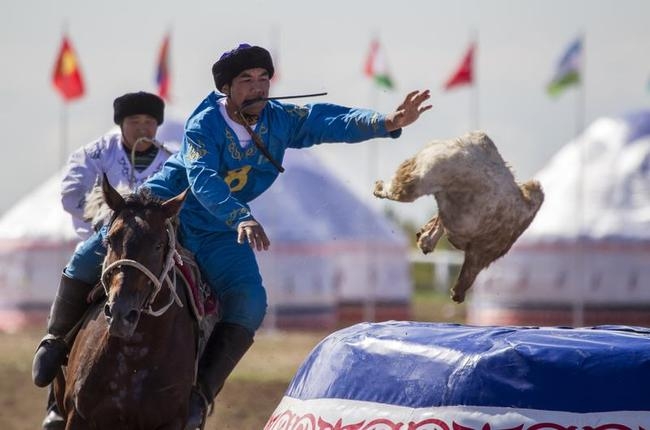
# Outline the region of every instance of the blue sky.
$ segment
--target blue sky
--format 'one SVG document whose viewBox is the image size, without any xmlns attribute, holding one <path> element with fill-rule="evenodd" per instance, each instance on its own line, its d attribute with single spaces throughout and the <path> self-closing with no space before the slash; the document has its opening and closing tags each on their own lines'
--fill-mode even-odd
<svg viewBox="0 0 650 430">
<path fill-rule="evenodd" d="M 90 141 L 112 127 L 112 101 L 117 95 L 136 90 L 155 91 L 156 53 L 166 31 L 171 29 L 172 100 L 167 115 L 182 120 L 212 88 L 211 64 L 221 53 L 244 41 L 269 47 L 275 52 L 279 79 L 271 92 L 276 95 L 328 91 L 328 97 L 306 101 L 328 101 L 344 105 L 373 107 L 385 113 L 393 109 L 410 89 L 431 88 L 433 109 L 395 141 L 384 140 L 362 145 L 326 145 L 315 152 L 360 196 L 379 209 L 388 206 L 405 218 L 421 223 L 435 213 L 432 196 L 412 204 L 380 202 L 370 195 L 375 178 L 388 179 L 399 163 L 431 140 L 455 137 L 473 128 L 469 114 L 474 88 L 467 87 L 444 93 L 442 85 L 463 57 L 473 33 L 478 35 L 477 66 L 479 128 L 486 130 L 522 182 L 536 173 L 560 147 L 576 135 L 578 111 L 583 112 L 586 125 L 597 118 L 649 107 L 650 51 L 650 2 L 639 0 L 483 0 L 341 1 L 314 2 L 293 0 L 225 2 L 211 0 L 90 2 L 78 0 L 5 2 L 0 9 L 0 84 L 2 147 L 6 162 L 1 174 L 4 192 L 0 202 L 0 214 L 61 167 L 62 154 Z M 61 125 L 62 101 L 49 82 L 64 26 L 77 52 L 87 87 L 87 96 L 69 106 L 68 144 L 62 148 Z M 584 111 L 578 109 L 579 91 L 572 88 L 554 100 L 543 90 L 564 50 L 580 33 L 585 35 Z M 379 37 L 397 88 L 394 92 L 379 91 L 361 72 L 372 37 Z"/>
</svg>

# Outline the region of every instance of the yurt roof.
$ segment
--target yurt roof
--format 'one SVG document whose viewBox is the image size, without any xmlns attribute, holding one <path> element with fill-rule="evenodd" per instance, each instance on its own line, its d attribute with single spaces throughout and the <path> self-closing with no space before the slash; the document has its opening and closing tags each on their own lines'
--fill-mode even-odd
<svg viewBox="0 0 650 430">
<path fill-rule="evenodd" d="M 564 146 L 536 176 L 544 188 L 545 200 L 534 221 L 519 240 L 520 245 L 529 241 L 543 241 L 574 240 L 579 237 L 589 240 L 602 240 L 643 241 L 650 240 L 650 110 L 639 110 L 617 117 L 607 117 L 596 120 L 578 137 Z"/>
</svg>

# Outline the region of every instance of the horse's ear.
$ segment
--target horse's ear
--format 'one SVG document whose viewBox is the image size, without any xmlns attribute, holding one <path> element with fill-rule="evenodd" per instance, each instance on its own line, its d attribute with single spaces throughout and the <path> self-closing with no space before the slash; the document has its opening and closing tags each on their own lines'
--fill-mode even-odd
<svg viewBox="0 0 650 430">
<path fill-rule="evenodd" d="M 186 188 L 183 192 L 176 196 L 164 202 L 162 206 L 164 213 L 167 218 L 171 218 L 177 215 L 180 210 L 190 188 Z"/>
<path fill-rule="evenodd" d="M 123 198 L 111 185 L 108 180 L 106 173 L 103 173 L 102 182 L 102 190 L 105 202 L 113 211 L 119 211 L 125 203 Z"/>
</svg>

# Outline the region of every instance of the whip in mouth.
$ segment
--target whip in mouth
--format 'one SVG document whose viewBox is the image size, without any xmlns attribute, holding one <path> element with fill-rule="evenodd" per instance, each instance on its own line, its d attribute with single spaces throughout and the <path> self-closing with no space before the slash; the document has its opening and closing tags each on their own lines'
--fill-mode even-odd
<svg viewBox="0 0 650 430">
<path fill-rule="evenodd" d="M 322 93 L 317 93 L 297 95 L 286 96 L 268 97 L 258 98 L 245 101 L 242 103 L 241 110 L 251 105 L 256 103 L 261 102 L 272 100 L 289 99 L 299 98 L 314 97 L 327 95 L 327 92 L 320 92 Z"/>
</svg>

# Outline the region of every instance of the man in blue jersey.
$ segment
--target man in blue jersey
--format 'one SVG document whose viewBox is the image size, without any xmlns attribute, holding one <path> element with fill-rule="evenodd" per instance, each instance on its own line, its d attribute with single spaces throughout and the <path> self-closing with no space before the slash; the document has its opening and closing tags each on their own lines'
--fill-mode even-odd
<svg viewBox="0 0 650 430">
<path fill-rule="evenodd" d="M 223 54 L 211 69 L 218 92 L 211 92 L 187 119 L 182 149 L 167 161 L 161 171 L 143 184 L 161 199 L 171 198 L 189 187 L 190 191 L 180 213 L 179 237 L 184 246 L 193 252 L 205 278 L 217 295 L 221 306 L 221 320 L 212 332 L 198 366 L 197 386 L 192 398 L 188 429 L 198 428 L 205 419 L 205 412 L 236 365 L 253 343 L 254 334 L 263 321 L 267 306 L 266 295 L 254 252 L 269 249 L 270 241 L 263 227 L 251 213 L 248 203 L 268 189 L 282 170 L 281 164 L 287 148 L 306 148 L 316 144 L 340 142 L 354 143 L 381 137 L 399 137 L 402 128 L 411 124 L 432 107 L 424 103 L 431 97 L 428 90 L 410 92 L 394 113 L 385 115 L 375 111 L 322 103 L 301 106 L 267 99 L 274 68 L 269 52 L 261 47 L 243 44 Z M 64 272 L 65 277 L 87 285 L 97 282 L 104 252 L 100 234 L 92 237 L 76 251 Z M 50 339 L 41 343 L 34 357 L 33 377 L 36 384 L 49 383 L 65 354 L 60 344 Z"/>
</svg>

